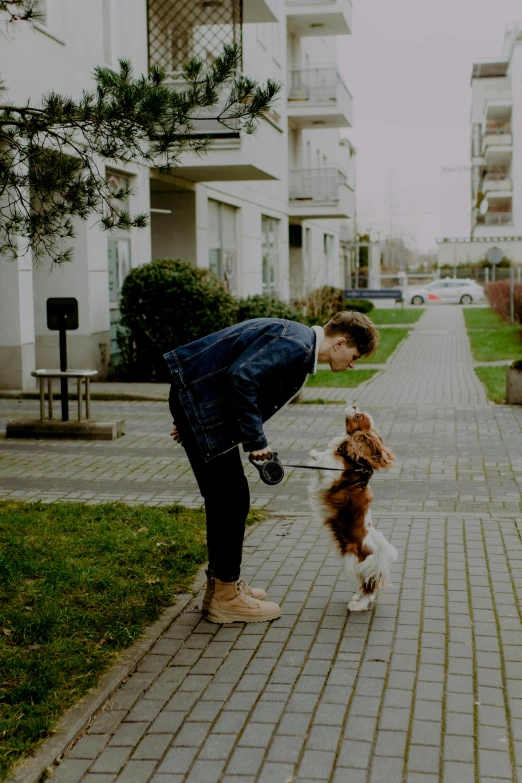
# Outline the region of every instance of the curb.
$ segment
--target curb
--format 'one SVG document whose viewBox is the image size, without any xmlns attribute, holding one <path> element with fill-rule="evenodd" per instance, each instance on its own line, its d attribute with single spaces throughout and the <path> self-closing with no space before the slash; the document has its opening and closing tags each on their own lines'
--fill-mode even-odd
<svg viewBox="0 0 522 783">
<path fill-rule="evenodd" d="M 41 783 L 51 777 L 57 764 L 90 724 L 100 709 L 134 671 L 155 644 L 170 626 L 188 607 L 199 595 L 206 583 L 205 564 L 197 572 L 191 593 L 177 595 L 175 605 L 167 608 L 156 622 L 146 628 L 143 637 L 124 652 L 120 661 L 109 669 L 96 687 L 58 721 L 51 736 L 43 742 L 34 755 L 21 760 L 4 783 Z M 245 542 L 261 522 L 281 516 L 269 514 L 266 519 L 247 528 L 245 532 Z"/>
</svg>

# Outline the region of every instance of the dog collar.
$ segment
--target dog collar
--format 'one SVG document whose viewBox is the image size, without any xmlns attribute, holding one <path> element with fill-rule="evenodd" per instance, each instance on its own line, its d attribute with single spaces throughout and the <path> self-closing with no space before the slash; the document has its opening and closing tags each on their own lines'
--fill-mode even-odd
<svg viewBox="0 0 522 783">
<path fill-rule="evenodd" d="M 373 475 L 374 469 L 367 465 L 362 465 L 354 458 L 348 456 L 342 453 L 337 448 L 337 453 L 339 453 L 351 466 L 355 472 L 360 474 L 362 480 L 366 479 L 366 485 Z"/>
</svg>

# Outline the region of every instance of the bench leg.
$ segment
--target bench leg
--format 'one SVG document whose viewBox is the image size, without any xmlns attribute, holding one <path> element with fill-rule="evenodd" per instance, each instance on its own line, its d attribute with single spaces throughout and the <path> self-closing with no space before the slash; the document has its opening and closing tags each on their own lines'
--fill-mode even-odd
<svg viewBox="0 0 522 783">
<path fill-rule="evenodd" d="M 48 401 L 49 419 L 53 419 L 54 418 L 53 413 L 53 395 L 52 382 L 52 378 L 48 378 Z"/>
<path fill-rule="evenodd" d="M 78 421 L 81 421 L 82 417 L 82 379 L 81 377 L 77 379 L 77 387 L 78 407 Z"/>
<path fill-rule="evenodd" d="M 86 417 L 88 421 L 91 418 L 90 411 L 90 379 L 86 377 L 85 381 L 86 389 Z"/>
<path fill-rule="evenodd" d="M 39 377 L 40 387 L 40 420 L 43 422 L 45 419 L 45 393 L 44 378 Z"/>
</svg>

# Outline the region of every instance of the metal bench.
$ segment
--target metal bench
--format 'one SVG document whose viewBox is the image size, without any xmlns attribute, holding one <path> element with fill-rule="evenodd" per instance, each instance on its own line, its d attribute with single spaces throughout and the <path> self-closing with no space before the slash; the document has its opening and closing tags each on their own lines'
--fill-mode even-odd
<svg viewBox="0 0 522 783">
<path fill-rule="evenodd" d="M 65 370 L 67 371 L 41 369 L 31 373 L 32 376 L 38 378 L 40 383 L 40 421 L 45 421 L 45 382 L 47 379 L 48 387 L 48 419 L 53 419 L 53 400 L 52 379 L 57 378 L 64 379 L 73 378 L 77 378 L 78 408 L 78 421 L 82 421 L 82 382 L 85 381 L 85 418 L 90 420 L 90 380 L 99 373 L 95 370 Z"/>
<path fill-rule="evenodd" d="M 399 289 L 346 289 L 344 292 L 345 299 L 351 300 L 364 299 L 394 299 L 396 303 L 404 304 L 403 290 Z"/>
</svg>

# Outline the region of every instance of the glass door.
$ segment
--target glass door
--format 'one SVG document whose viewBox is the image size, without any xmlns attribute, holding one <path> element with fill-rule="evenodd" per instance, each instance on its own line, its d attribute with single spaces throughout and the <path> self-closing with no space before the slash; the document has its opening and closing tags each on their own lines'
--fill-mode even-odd
<svg viewBox="0 0 522 783">
<path fill-rule="evenodd" d="M 209 219 L 208 243 L 209 255 L 209 268 L 223 284 L 226 289 L 235 294 L 238 292 L 237 268 L 238 262 L 237 239 L 237 209 L 221 202 L 210 199 L 208 203 Z"/>
</svg>

